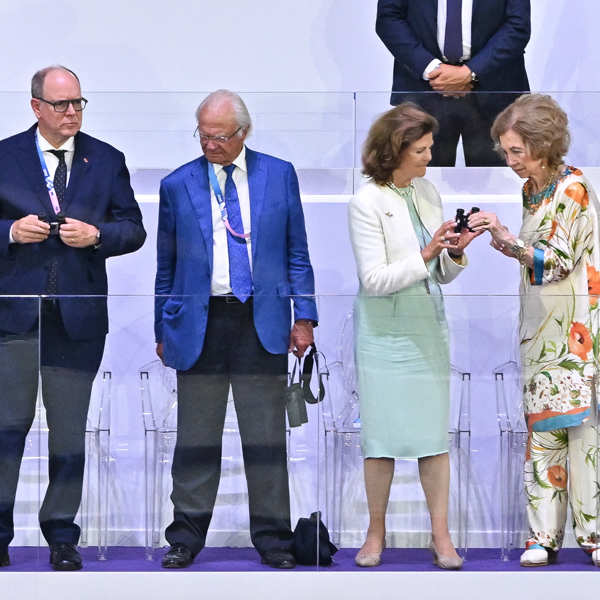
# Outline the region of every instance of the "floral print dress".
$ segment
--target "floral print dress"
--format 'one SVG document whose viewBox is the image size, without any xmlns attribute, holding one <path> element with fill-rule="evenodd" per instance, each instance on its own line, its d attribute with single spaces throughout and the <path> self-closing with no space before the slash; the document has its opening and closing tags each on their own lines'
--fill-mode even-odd
<svg viewBox="0 0 600 600">
<path fill-rule="evenodd" d="M 524 409 L 530 434 L 525 465 L 525 482 L 528 501 L 527 509 L 531 533 L 529 544 L 539 544 L 557 551 L 562 543 L 568 495 L 572 510 L 577 540 L 587 552 L 593 550 L 597 542 L 597 517 L 599 496 L 597 410 L 594 389 L 600 356 L 600 262 L 599 205 L 592 188 L 579 169 L 567 166 L 553 183 L 536 195 L 531 194 L 529 181 L 523 188 L 523 222 L 519 237 L 534 248 L 534 268 L 522 268 L 520 330 Z"/>
</svg>

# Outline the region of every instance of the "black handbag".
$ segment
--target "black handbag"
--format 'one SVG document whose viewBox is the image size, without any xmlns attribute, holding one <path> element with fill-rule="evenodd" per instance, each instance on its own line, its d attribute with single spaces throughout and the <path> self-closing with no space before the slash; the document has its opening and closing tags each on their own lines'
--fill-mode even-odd
<svg viewBox="0 0 600 600">
<path fill-rule="evenodd" d="M 329 532 L 323 523 L 320 518 L 320 512 L 313 512 L 309 518 L 300 518 L 298 521 L 292 537 L 292 551 L 298 563 L 304 565 L 312 565 L 329 566 L 332 562 L 332 556 L 336 553 L 338 549 L 330 540 Z"/>
<path fill-rule="evenodd" d="M 308 421 L 308 417 L 305 403 L 314 404 L 323 400 L 325 393 L 324 385 L 319 372 L 319 353 L 316 349 L 316 345 L 312 344 L 309 353 L 305 356 L 303 365 L 301 367 L 301 358 L 297 357 L 294 363 L 286 391 L 286 410 L 288 419 L 288 423 L 291 428 L 300 426 Z M 319 383 L 319 391 L 317 397 L 314 396 L 310 387 L 310 382 L 315 364 L 317 367 L 317 375 Z"/>
</svg>

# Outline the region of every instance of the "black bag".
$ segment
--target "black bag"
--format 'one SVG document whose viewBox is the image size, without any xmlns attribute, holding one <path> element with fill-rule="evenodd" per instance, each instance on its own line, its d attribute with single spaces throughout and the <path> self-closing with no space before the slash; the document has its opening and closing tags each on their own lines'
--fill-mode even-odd
<svg viewBox="0 0 600 600">
<path fill-rule="evenodd" d="M 297 358 L 292 369 L 288 386 L 286 389 L 286 410 L 288 419 L 288 423 L 291 428 L 300 426 L 308 421 L 308 417 L 306 407 L 306 403 L 313 404 L 323 400 L 325 394 L 324 385 L 319 372 L 319 353 L 316 349 L 316 346 L 312 343 L 310 351 L 305 357 L 303 366 L 301 368 L 301 359 Z M 313 367 L 316 363 L 317 369 L 317 375 L 319 383 L 319 390 L 317 398 L 314 396 L 310 388 L 310 382 L 312 375 Z M 296 382 L 296 371 L 298 374 L 298 379 Z"/>
<path fill-rule="evenodd" d="M 292 551 L 298 563 L 304 565 L 312 565 L 329 566 L 332 562 L 332 556 L 336 553 L 338 549 L 330 540 L 329 532 L 323 523 L 320 518 L 320 512 L 313 512 L 309 518 L 300 518 L 298 521 L 292 537 Z M 317 522 L 318 524 L 318 537 L 317 534 Z"/>
</svg>

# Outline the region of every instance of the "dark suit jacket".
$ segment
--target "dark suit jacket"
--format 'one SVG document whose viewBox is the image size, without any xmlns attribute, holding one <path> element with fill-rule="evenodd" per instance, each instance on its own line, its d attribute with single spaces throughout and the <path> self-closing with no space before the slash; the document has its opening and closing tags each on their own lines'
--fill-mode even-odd
<svg viewBox="0 0 600 600">
<path fill-rule="evenodd" d="M 480 78 L 476 91 L 488 92 L 495 91 L 507 91 L 520 92 L 529 91 L 529 84 L 524 63 L 524 51 L 530 37 L 530 0 L 473 0 L 471 40 L 471 58 L 465 63 Z M 437 40 L 437 0 L 378 0 L 376 28 L 377 33 L 394 57 L 393 91 L 431 91 L 429 84 L 422 77 L 425 68 L 435 58 L 442 60 L 442 53 Z M 400 100 L 392 95 L 392 104 L 398 104 Z"/>
<path fill-rule="evenodd" d="M 161 182 L 157 251 L 155 326 L 156 341 L 164 343 L 164 363 L 180 370 L 188 370 L 197 361 L 203 347 L 207 321 L 213 263 L 213 234 L 210 190 L 206 158 L 201 157 L 175 170 Z M 287 353 L 291 320 L 290 296 L 294 297 L 294 317 L 317 320 L 317 312 L 314 297 L 314 278 L 308 252 L 304 220 L 295 170 L 290 163 L 246 148 L 251 217 L 252 269 L 254 304 L 254 324 L 261 343 L 269 353 Z"/>
<path fill-rule="evenodd" d="M 29 214 L 54 215 L 45 185 L 35 145 L 36 124 L 28 130 L 0 142 L 0 294 L 35 295 L 47 293 L 48 268 L 51 260 L 58 259 L 57 294 L 88 296 L 82 299 L 60 299 L 59 304 L 65 328 L 72 339 L 86 339 L 104 335 L 108 330 L 106 299 L 89 297 L 89 295 L 107 295 L 106 258 L 134 251 L 142 245 L 146 236 L 139 208 L 135 200 L 123 154 L 107 144 L 80 132 L 75 137 L 75 151 L 68 186 L 61 208 L 64 215 L 95 225 L 101 232 L 100 248 L 72 248 L 62 243 L 57 235 L 41 243 L 27 244 L 9 244 L 9 230 L 14 221 Z M 34 300 L 0 300 L 0 332 L 25 333 L 34 328 L 38 315 L 38 303 Z"/>
</svg>

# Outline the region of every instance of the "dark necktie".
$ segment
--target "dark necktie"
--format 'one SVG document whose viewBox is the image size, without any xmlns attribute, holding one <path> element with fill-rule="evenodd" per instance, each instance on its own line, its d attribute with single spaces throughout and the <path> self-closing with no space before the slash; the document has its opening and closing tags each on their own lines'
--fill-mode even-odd
<svg viewBox="0 0 600 600">
<path fill-rule="evenodd" d="M 247 246 L 245 238 L 234 236 L 227 230 L 227 239 L 229 259 L 229 266 L 230 282 L 233 293 L 241 302 L 245 302 L 252 293 L 252 281 Z M 232 175 L 235 165 L 231 164 L 223 168 L 227 175 L 225 185 L 225 203 L 230 227 L 237 233 L 243 234 L 244 232 L 237 190 Z"/>
<path fill-rule="evenodd" d="M 58 158 L 59 163 L 56 169 L 53 181 L 55 191 L 60 205 L 62 206 L 65 194 L 67 182 L 67 167 L 65 159 L 66 150 L 48 150 Z M 51 261 L 49 269 L 47 288 L 48 295 L 57 295 L 57 282 L 58 260 L 55 256 Z"/>
<path fill-rule="evenodd" d="M 456 64 L 462 59 L 463 54 L 462 31 L 462 0 L 447 0 L 447 9 L 444 48 L 444 54 L 449 63 Z"/>
</svg>

